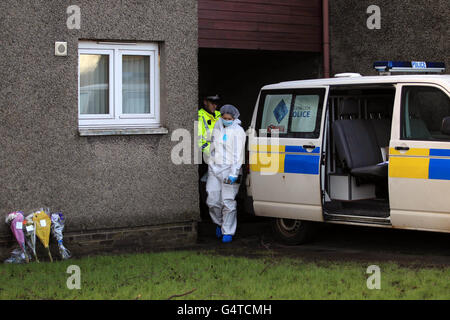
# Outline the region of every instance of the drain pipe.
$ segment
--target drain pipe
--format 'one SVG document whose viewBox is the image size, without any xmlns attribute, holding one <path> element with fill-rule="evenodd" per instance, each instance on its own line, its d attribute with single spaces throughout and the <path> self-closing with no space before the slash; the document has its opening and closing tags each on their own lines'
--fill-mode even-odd
<svg viewBox="0 0 450 320">
<path fill-rule="evenodd" d="M 323 27 L 323 66 L 324 78 L 330 78 L 330 51 L 329 28 L 329 0 L 322 0 L 322 5 Z"/>
</svg>

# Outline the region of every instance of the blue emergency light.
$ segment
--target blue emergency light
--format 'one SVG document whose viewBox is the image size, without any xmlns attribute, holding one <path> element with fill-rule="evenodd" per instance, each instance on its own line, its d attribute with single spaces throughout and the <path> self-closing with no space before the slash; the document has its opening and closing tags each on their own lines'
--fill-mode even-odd
<svg viewBox="0 0 450 320">
<path fill-rule="evenodd" d="M 445 63 L 441 62 L 435 62 L 413 61 L 409 62 L 395 61 L 380 61 L 374 63 L 374 68 L 381 73 L 401 72 L 422 73 L 441 73 L 445 72 Z"/>
</svg>

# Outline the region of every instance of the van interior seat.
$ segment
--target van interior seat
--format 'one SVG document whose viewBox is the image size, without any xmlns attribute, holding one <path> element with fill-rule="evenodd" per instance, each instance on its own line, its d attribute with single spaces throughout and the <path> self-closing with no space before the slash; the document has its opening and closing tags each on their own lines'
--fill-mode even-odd
<svg viewBox="0 0 450 320">
<path fill-rule="evenodd" d="M 335 121 L 332 126 L 334 139 L 339 157 L 344 164 L 344 167 L 348 168 L 352 176 L 364 178 L 386 178 L 388 174 L 388 164 L 383 162 L 381 151 L 376 138 L 374 127 L 369 121 L 361 119 L 352 120 L 344 119 Z M 353 99 L 348 99 L 343 102 L 341 110 L 345 116 L 347 112 L 354 111 L 356 101 Z"/>
<path fill-rule="evenodd" d="M 379 148 L 381 148 L 388 147 L 390 143 L 391 133 L 391 124 L 392 124 L 391 120 L 387 119 L 370 119 L 369 122 L 372 127 L 375 134 L 377 144 Z"/>
<path fill-rule="evenodd" d="M 367 112 L 369 116 L 369 121 L 373 127 L 378 145 L 381 148 L 388 147 L 390 142 L 391 133 L 392 115 L 394 100 L 393 98 L 378 98 L 376 99 L 370 99 L 367 104 Z"/>
<path fill-rule="evenodd" d="M 359 117 L 359 104 L 357 100 L 352 98 L 348 98 L 344 100 L 343 99 L 342 105 L 341 103 L 338 113 L 339 111 L 339 119 L 358 119 Z"/>
</svg>

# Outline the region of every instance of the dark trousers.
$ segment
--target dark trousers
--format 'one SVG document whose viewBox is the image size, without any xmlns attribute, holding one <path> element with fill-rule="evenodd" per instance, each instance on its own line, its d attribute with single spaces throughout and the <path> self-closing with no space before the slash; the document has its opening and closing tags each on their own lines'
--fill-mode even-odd
<svg viewBox="0 0 450 320">
<path fill-rule="evenodd" d="M 204 174 L 208 172 L 208 165 L 205 163 L 201 163 L 198 168 L 199 178 L 199 197 L 200 209 L 201 217 L 202 221 L 207 221 L 211 220 L 209 213 L 209 209 L 206 203 L 207 197 L 206 186 L 206 182 L 204 182 L 200 181 Z"/>
</svg>

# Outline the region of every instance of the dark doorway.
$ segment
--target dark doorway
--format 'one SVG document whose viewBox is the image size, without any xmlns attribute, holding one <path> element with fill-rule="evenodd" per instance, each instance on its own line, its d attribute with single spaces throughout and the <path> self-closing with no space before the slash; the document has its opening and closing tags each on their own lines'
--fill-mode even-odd
<svg viewBox="0 0 450 320">
<path fill-rule="evenodd" d="M 259 91 L 264 85 L 287 81 L 320 78 L 321 68 L 321 54 L 317 53 L 290 52 L 276 51 L 248 50 L 222 49 L 213 49 L 199 48 L 199 95 L 217 93 L 223 98 L 221 104 L 234 104 L 240 111 L 244 130 L 248 130 Z"/>
</svg>

